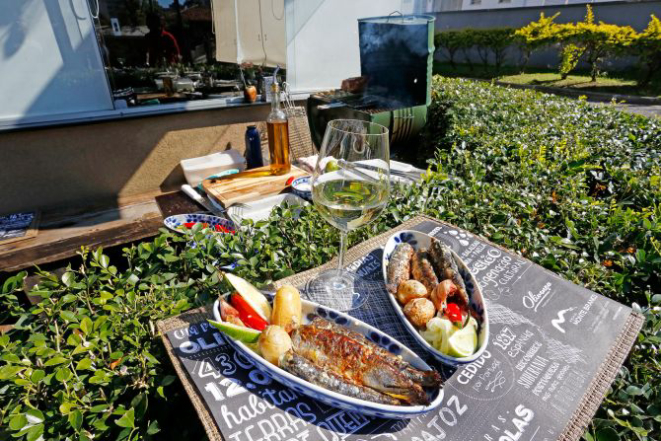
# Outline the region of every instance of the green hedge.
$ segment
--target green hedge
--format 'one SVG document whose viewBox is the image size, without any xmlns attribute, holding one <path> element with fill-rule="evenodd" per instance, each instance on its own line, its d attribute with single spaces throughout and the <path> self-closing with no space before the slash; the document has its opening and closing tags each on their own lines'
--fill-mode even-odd
<svg viewBox="0 0 661 441">
<path fill-rule="evenodd" d="M 483 29 L 468 28 L 459 30 L 451 30 L 440 32 L 435 35 L 435 45 L 436 49 L 444 52 L 452 66 L 456 68 L 456 56 L 460 51 L 464 56 L 464 60 L 473 68 L 472 64 L 468 51 L 473 48 L 476 49 L 484 66 L 490 65 L 492 59 L 496 68 L 500 68 L 504 61 L 507 48 L 520 38 L 515 36 L 516 29 L 512 28 L 504 27 L 503 28 Z"/>
<path fill-rule="evenodd" d="M 655 15 L 651 15 L 650 21 L 645 31 L 637 32 L 629 26 L 614 25 L 602 22 L 596 23 L 591 5 L 586 5 L 586 17 L 582 22 L 559 24 L 554 21 L 561 13 L 548 17 L 541 13 L 539 19 L 519 29 L 510 28 L 449 30 L 438 33 L 435 40 L 437 50 L 455 66 L 457 53 L 461 51 L 464 55 L 465 61 L 472 67 L 468 52 L 471 48 L 475 48 L 484 64 L 489 64 L 492 55 L 494 65 L 498 70 L 504 62 L 507 48 L 516 45 L 522 53 L 521 67 L 525 68 L 532 53 L 555 45 L 560 48 L 561 60 L 559 68 L 564 78 L 571 72 L 581 59 L 590 65 L 592 80 L 595 81 L 604 60 L 624 56 L 637 56 L 645 72 L 640 79 L 642 85 L 649 83 L 653 77 L 661 72 L 661 22 Z"/>
<path fill-rule="evenodd" d="M 647 315 L 646 325 L 629 360 L 614 385 L 585 439 L 658 440 L 661 436 L 661 385 L 659 345 L 661 341 L 661 296 L 657 295 L 661 280 L 661 128 L 659 122 L 576 101 L 478 83 L 434 77 L 427 146 L 419 154 L 433 157 L 425 184 L 397 191 L 379 221 L 351 235 L 353 244 L 392 227 L 421 212 L 438 217 L 501 244 L 575 282 L 627 304 L 637 301 L 636 309 Z M 166 356 L 155 327 L 156 320 L 211 301 L 222 289 L 216 267 L 238 260 L 238 274 L 260 284 L 315 266 L 330 259 L 337 251 L 337 234 L 309 206 L 296 221 L 287 209 L 278 209 L 267 223 L 250 226 L 219 244 L 197 231 L 191 239 L 164 231 L 155 239 L 125 249 L 123 258 L 112 261 L 100 251 L 84 251 L 61 279 L 44 273 L 46 280 L 34 289 L 44 300 L 22 315 L 15 295 L 25 274 L 18 274 L 5 283 L 0 294 L 0 320 L 19 319 L 17 329 L 0 338 L 0 439 L 123 439 L 199 439 L 204 435 Z M 196 247 L 186 246 L 194 239 Z"/>
</svg>

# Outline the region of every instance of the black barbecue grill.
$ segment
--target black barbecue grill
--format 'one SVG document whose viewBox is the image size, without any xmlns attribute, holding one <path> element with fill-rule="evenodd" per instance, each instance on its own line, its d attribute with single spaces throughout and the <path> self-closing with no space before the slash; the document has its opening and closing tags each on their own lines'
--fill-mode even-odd
<svg viewBox="0 0 661 441">
<path fill-rule="evenodd" d="M 314 94 L 308 99 L 307 109 L 313 140 L 318 147 L 321 143 L 326 125 L 331 119 L 348 118 L 372 121 L 390 128 L 391 144 L 401 143 L 416 135 L 427 122 L 427 109 L 431 101 L 431 80 L 434 46 L 434 17 L 425 15 L 400 15 L 395 16 L 364 18 L 358 20 L 361 74 L 368 81 L 362 91 L 353 93 L 342 90 L 336 90 Z"/>
</svg>

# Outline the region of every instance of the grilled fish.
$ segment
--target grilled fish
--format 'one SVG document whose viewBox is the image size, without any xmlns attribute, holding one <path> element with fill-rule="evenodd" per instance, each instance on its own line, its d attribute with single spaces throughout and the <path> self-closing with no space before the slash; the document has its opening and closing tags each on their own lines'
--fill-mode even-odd
<svg viewBox="0 0 661 441">
<path fill-rule="evenodd" d="M 391 294 L 395 295 L 398 287 L 401 282 L 410 279 L 411 258 L 415 252 L 412 246 L 407 243 L 400 243 L 394 250 L 389 261 L 387 271 L 387 289 Z"/>
<path fill-rule="evenodd" d="M 455 284 L 458 289 L 457 296 L 459 305 L 467 307 L 469 304 L 469 299 L 463 278 L 459 272 L 457 264 L 455 261 L 450 248 L 437 239 L 431 238 L 431 246 L 429 254 L 434 267 L 440 280 L 450 279 Z"/>
<path fill-rule="evenodd" d="M 353 383 L 368 387 L 409 404 L 428 404 L 429 400 L 422 387 L 403 374 L 399 369 L 386 361 L 371 348 L 345 335 L 311 325 L 305 325 L 297 329 L 292 335 L 292 347 L 295 352 L 314 363 L 348 379 Z"/>
<path fill-rule="evenodd" d="M 439 281 L 434 271 L 434 269 L 428 257 L 426 250 L 422 250 L 412 255 L 411 273 L 414 279 L 422 283 L 427 288 L 427 292 L 430 293 L 435 288 Z"/>
<path fill-rule="evenodd" d="M 311 383 L 332 391 L 340 393 L 344 395 L 377 403 L 392 405 L 400 405 L 401 403 L 398 399 L 394 398 L 370 388 L 352 382 L 344 377 L 316 364 L 297 354 L 293 350 L 289 350 L 279 359 L 279 366 L 286 371 L 294 375 Z"/>
<path fill-rule="evenodd" d="M 310 324 L 321 329 L 327 329 L 346 336 L 353 339 L 371 350 L 386 361 L 394 366 L 411 380 L 425 387 L 437 387 L 441 385 L 443 381 L 439 373 L 434 370 L 425 371 L 415 368 L 400 357 L 392 353 L 366 338 L 362 335 L 347 328 L 340 326 L 320 317 L 315 317 Z"/>
</svg>

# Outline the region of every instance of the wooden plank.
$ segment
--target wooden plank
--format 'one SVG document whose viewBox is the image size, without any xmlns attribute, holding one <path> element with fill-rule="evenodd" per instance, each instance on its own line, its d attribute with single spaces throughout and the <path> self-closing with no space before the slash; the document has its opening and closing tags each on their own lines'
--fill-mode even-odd
<svg viewBox="0 0 661 441">
<path fill-rule="evenodd" d="M 207 180 L 203 181 L 203 187 L 209 196 L 226 208 L 236 203 L 254 201 L 270 195 L 276 194 L 281 192 L 289 187 L 293 179 L 309 174 L 293 165 L 290 172 L 282 175 L 252 176 L 242 176 L 234 177 L 231 175 L 226 178 L 214 180 Z M 247 171 L 257 173 L 268 170 L 268 166 Z"/>
<path fill-rule="evenodd" d="M 163 220 L 153 196 L 143 201 L 136 201 L 126 206 L 90 211 L 83 208 L 44 213 L 40 227 L 40 235 L 29 241 L 12 243 L 0 247 L 0 271 L 14 271 L 75 256 L 76 252 L 83 246 L 94 247 L 109 247 L 126 243 L 156 235 L 162 224 Z"/>
<path fill-rule="evenodd" d="M 182 214 L 207 212 L 207 210 L 196 202 L 182 191 L 178 191 L 162 195 L 156 197 L 156 202 L 164 219 L 173 215 Z"/>
</svg>

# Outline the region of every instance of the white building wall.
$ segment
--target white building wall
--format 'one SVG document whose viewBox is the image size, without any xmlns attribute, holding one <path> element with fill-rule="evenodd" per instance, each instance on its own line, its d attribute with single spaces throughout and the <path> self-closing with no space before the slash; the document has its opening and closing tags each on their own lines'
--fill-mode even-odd
<svg viewBox="0 0 661 441">
<path fill-rule="evenodd" d="M 608 2 L 618 0 L 457 0 L 434 0 L 434 12 L 439 12 L 453 10 L 471 10 L 494 9 L 525 7 L 550 6 L 580 4 Z"/>
</svg>

